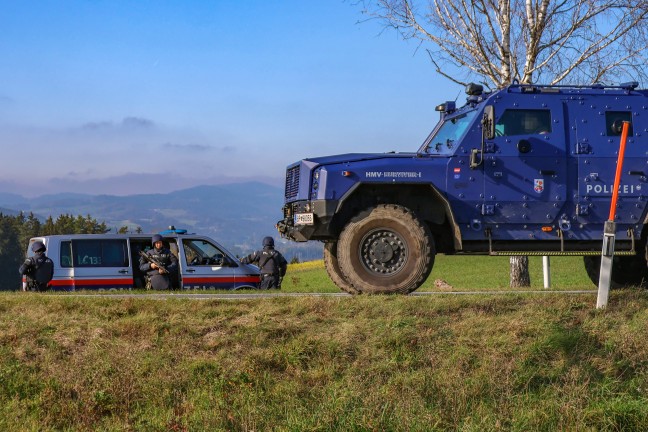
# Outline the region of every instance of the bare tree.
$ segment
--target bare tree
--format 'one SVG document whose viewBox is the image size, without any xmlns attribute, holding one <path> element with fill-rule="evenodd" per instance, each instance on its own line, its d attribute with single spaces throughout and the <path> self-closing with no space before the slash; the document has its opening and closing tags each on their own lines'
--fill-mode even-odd
<svg viewBox="0 0 648 432">
<path fill-rule="evenodd" d="M 501 88 L 516 80 L 523 83 L 564 84 L 600 82 L 604 80 L 646 79 L 645 60 L 648 47 L 648 0 L 363 0 L 364 13 L 373 18 L 382 20 L 386 26 L 394 28 L 406 39 L 418 39 L 427 50 L 438 73 L 456 83 L 465 84 L 470 80 L 479 80 L 489 88 Z"/>
</svg>

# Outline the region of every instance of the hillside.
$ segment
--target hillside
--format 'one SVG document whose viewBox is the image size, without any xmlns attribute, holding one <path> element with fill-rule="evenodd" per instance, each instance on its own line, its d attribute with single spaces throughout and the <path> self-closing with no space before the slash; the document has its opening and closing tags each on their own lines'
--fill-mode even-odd
<svg viewBox="0 0 648 432">
<path fill-rule="evenodd" d="M 239 301 L 215 301 L 83 298 L 29 294 L 0 294 L 0 430 L 236 430 L 355 431 L 378 430 L 403 431 L 547 431 L 562 430 L 631 431 L 648 430 L 648 348 L 648 298 L 640 291 L 613 292 L 608 311 L 594 311 L 592 295 L 522 295 L 405 297 L 285 298 Z"/>
<path fill-rule="evenodd" d="M 167 193 L 120 196 L 107 195 L 63 194 L 46 195 L 28 199 L 15 194 L 0 193 L 0 206 L 6 213 L 22 211 L 26 213 L 32 212 L 43 220 L 51 214 L 55 219 L 59 214 L 89 215 L 104 222 L 115 231 L 125 225 L 134 230 L 140 226 L 144 232 L 153 232 L 165 229 L 170 225 L 213 237 L 236 253 L 243 254 L 259 247 L 262 238 L 269 234 L 280 240 L 275 228 L 276 222 L 282 217 L 283 189 L 258 182 L 249 182 L 225 185 L 201 186 Z M 320 258 L 322 247 L 319 243 L 299 244 L 290 242 L 280 243 L 279 248 L 290 260 L 295 254 L 302 260 Z"/>
</svg>

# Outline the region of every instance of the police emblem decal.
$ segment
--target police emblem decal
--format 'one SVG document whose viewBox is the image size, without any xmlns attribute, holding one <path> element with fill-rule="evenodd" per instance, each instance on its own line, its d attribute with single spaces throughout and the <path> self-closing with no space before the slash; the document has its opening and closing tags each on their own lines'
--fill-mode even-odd
<svg viewBox="0 0 648 432">
<path fill-rule="evenodd" d="M 544 179 L 534 179 L 534 191 L 537 193 L 542 193 L 544 190 Z"/>
</svg>

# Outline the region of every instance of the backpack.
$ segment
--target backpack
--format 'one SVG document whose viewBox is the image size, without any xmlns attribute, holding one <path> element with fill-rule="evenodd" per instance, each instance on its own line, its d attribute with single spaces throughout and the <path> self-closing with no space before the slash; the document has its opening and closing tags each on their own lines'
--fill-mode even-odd
<svg viewBox="0 0 648 432">
<path fill-rule="evenodd" d="M 52 280 L 54 269 L 54 264 L 52 260 L 48 257 L 44 257 L 44 258 L 39 265 L 38 261 L 35 259 L 32 260 L 33 265 L 33 269 L 29 275 L 32 279 L 40 285 L 46 285 Z"/>
<path fill-rule="evenodd" d="M 267 263 L 271 258 L 274 262 L 275 271 L 282 277 L 285 276 L 286 270 L 286 265 L 284 264 L 285 260 L 278 251 L 272 250 L 268 257 L 264 261 L 259 263 L 259 268 L 262 269 Z"/>
</svg>

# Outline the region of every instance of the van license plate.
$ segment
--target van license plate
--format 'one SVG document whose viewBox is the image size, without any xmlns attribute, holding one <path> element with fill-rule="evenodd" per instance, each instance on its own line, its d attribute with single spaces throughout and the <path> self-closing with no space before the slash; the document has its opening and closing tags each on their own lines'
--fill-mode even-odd
<svg viewBox="0 0 648 432">
<path fill-rule="evenodd" d="M 298 213 L 294 215 L 294 224 L 297 225 L 313 225 L 314 223 L 314 214 L 312 213 Z"/>
</svg>

